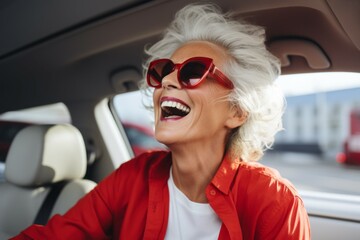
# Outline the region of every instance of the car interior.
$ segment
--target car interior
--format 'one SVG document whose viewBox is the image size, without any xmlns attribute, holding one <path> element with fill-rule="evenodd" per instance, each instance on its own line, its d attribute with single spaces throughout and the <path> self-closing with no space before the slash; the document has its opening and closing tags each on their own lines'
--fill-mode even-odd
<svg viewBox="0 0 360 240">
<path fill-rule="evenodd" d="M 61 104 L 68 116 L 61 120 L 30 122 L 17 131 L 4 159 L 0 159 L 4 164 L 4 180 L 0 182 L 0 239 L 7 239 L 38 220 L 40 216 L 46 222 L 49 216 L 58 213 L 63 213 L 100 181 L 122 163 L 131 159 L 134 155 L 120 120 L 114 115 L 113 96 L 138 90 L 138 84 L 142 79 L 142 65 L 145 58 L 144 48 L 159 39 L 177 10 L 194 1 L 186 0 L 138 0 L 38 1 L 2 0 L 0 7 L 0 121 L 11 121 L 6 116 L 21 110 Z M 360 72 L 360 0 L 300 0 L 294 1 L 272 0 L 213 0 L 225 11 L 231 11 L 234 17 L 265 27 L 267 48 L 281 60 L 282 74 L 325 72 Z M 360 234 L 360 196 L 352 196 L 320 193 L 315 191 L 300 191 L 310 217 L 312 239 L 357 239 Z M 54 188 L 58 191 L 45 212 L 39 211 Z M 64 183 L 59 190 L 59 182 Z"/>
<path fill-rule="evenodd" d="M 30 223 L 45 224 L 50 216 L 56 213 L 64 213 L 82 197 L 94 187 L 96 183 L 90 180 L 84 178 L 87 166 L 86 151 L 84 141 L 81 134 L 78 129 L 71 125 L 65 124 L 58 124 L 54 125 L 34 125 L 28 126 L 19 131 L 12 143 L 6 159 L 6 166 L 5 171 L 6 181 L 0 185 L 1 196 L 0 207 L 1 214 L 0 227 L 0 238 L 4 239 L 26 228 Z"/>
</svg>

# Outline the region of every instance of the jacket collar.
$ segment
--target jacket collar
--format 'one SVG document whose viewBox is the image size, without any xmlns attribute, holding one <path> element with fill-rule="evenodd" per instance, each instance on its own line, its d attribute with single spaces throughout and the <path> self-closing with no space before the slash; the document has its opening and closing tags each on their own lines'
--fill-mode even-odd
<svg viewBox="0 0 360 240">
<path fill-rule="evenodd" d="M 227 195 L 229 193 L 231 185 L 235 177 L 240 164 L 240 160 L 236 159 L 231 159 L 227 154 L 223 159 L 214 177 L 211 182 L 215 187 L 223 193 Z"/>
<path fill-rule="evenodd" d="M 211 182 L 215 187 L 223 193 L 227 195 L 229 193 L 231 185 L 236 174 L 240 164 L 240 160 L 236 159 L 231 159 L 227 154 L 223 159 L 214 177 Z M 162 182 L 162 185 L 167 183 L 169 176 L 171 164 L 171 152 L 162 152 L 163 159 L 153 166 L 150 173 L 150 179 L 155 180 Z"/>
</svg>

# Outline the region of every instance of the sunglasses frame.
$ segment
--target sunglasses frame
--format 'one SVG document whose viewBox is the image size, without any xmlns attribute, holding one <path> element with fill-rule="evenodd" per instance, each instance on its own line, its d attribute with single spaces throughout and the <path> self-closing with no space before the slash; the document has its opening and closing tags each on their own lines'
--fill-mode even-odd
<svg viewBox="0 0 360 240">
<path fill-rule="evenodd" d="M 224 75 L 213 63 L 213 59 L 206 57 L 193 57 L 188 59 L 182 63 L 175 63 L 170 59 L 164 58 L 155 60 L 150 62 L 146 76 L 147 84 L 152 87 L 157 88 L 162 88 L 162 82 L 157 81 L 149 72 L 153 70 L 158 63 L 165 62 L 171 62 L 173 66 L 172 70 L 167 74 L 169 74 L 177 70 L 177 77 L 179 84 L 183 87 L 188 89 L 192 89 L 197 87 L 205 80 L 208 75 L 210 75 L 218 81 L 218 83 L 225 87 L 225 88 L 232 89 L 235 87 L 229 78 Z M 206 66 L 206 70 L 200 80 L 196 84 L 192 85 L 188 85 L 184 84 L 181 80 L 181 76 L 180 76 L 182 68 L 187 64 L 195 61 L 200 62 Z M 153 82 L 159 83 L 156 86 Z M 165 77 L 164 75 L 162 79 Z"/>
</svg>

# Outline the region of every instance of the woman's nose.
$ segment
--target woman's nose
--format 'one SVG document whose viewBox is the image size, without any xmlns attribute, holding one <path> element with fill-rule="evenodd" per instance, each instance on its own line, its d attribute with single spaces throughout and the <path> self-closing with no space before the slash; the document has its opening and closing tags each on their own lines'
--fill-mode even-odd
<svg viewBox="0 0 360 240">
<path fill-rule="evenodd" d="M 162 87 L 167 89 L 172 88 L 180 89 L 181 87 L 181 86 L 177 77 L 177 70 L 174 71 L 164 77 L 162 81 Z"/>
</svg>

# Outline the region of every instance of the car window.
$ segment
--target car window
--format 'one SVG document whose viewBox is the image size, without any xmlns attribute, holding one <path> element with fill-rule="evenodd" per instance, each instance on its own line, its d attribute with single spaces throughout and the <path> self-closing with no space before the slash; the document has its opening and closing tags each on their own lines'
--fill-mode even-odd
<svg viewBox="0 0 360 240">
<path fill-rule="evenodd" d="M 37 124 L 46 124 L 67 123 L 71 123 L 71 119 L 70 114 L 66 106 L 62 103 L 56 103 L 56 104 L 34 107 L 35 108 L 24 109 L 16 111 L 6 112 L 0 115 L 0 182 L 6 180 L 4 179 L 5 163 L 6 157 L 12 141 L 18 132 L 25 127 L 30 125 Z"/>
<path fill-rule="evenodd" d="M 264 164 L 277 169 L 283 177 L 287 178 L 300 190 L 313 190 L 325 192 L 360 195 L 360 74 L 350 73 L 314 73 L 310 74 L 286 75 L 279 77 L 276 84 L 283 89 L 286 99 L 286 108 L 283 118 L 283 124 L 284 130 L 277 134 L 275 143 L 271 150 L 267 151 L 260 162 Z M 153 123 L 152 113 L 143 106 L 143 102 L 152 101 L 143 96 L 138 92 L 120 94 L 113 99 L 117 114 L 123 123 L 130 142 L 136 155 L 149 149 L 157 149 L 160 145 L 152 139 Z"/>
<path fill-rule="evenodd" d="M 313 190 L 325 192 L 360 195 L 360 148 L 349 148 L 349 143 L 359 143 L 360 130 L 359 132 L 360 119 L 358 114 L 360 110 L 360 74 L 350 73 L 318 73 L 316 74 L 303 74 L 283 76 L 278 79 L 277 84 L 285 91 L 287 105 L 283 119 L 284 131 L 278 133 L 273 150 L 268 152 L 263 159 L 263 163 L 278 169 L 282 175 L 291 180 L 297 188 L 305 190 Z"/>
<path fill-rule="evenodd" d="M 167 148 L 155 140 L 154 136 L 153 123 L 154 119 L 151 110 L 146 109 L 146 105 L 149 103 L 150 99 L 143 97 L 139 90 L 131 93 L 119 94 L 113 98 L 113 104 L 115 108 L 116 115 L 120 120 L 127 136 L 135 156 L 137 156 L 144 152 L 152 150 L 163 150 Z"/>
</svg>

